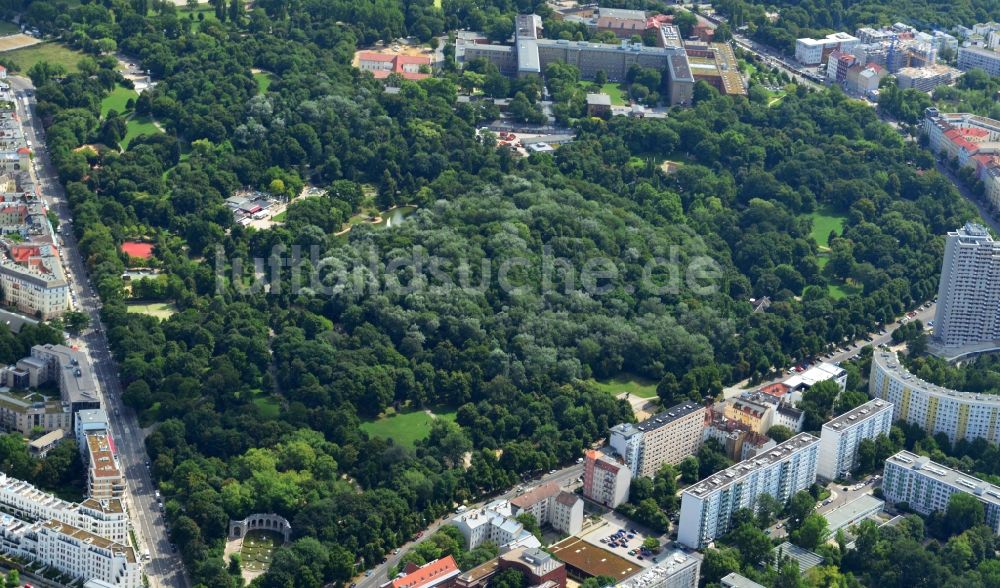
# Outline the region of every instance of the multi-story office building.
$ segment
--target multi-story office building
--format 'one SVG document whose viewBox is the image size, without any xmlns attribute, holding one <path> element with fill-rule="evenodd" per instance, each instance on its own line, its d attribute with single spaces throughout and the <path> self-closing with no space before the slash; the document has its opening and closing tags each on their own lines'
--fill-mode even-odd
<svg viewBox="0 0 1000 588">
<path fill-rule="evenodd" d="M 618 588 L 697 588 L 699 584 L 701 559 L 698 553 L 686 553 L 680 550 L 675 550 L 659 558 L 660 562 L 618 584 Z"/>
<path fill-rule="evenodd" d="M 938 86 L 950 84 L 955 77 L 951 68 L 943 65 L 934 65 L 932 66 L 919 68 L 911 67 L 902 68 L 896 74 L 897 84 L 900 89 L 914 89 L 923 92 L 929 92 Z"/>
<path fill-rule="evenodd" d="M 619 424 L 611 429 L 609 446 L 622 457 L 634 476 L 653 477 L 663 464 L 676 465 L 686 457 L 695 453 L 701 445 L 706 418 L 706 410 L 703 406 L 693 403 L 677 405 L 638 424 Z"/>
<path fill-rule="evenodd" d="M 107 434 L 93 434 L 86 437 L 87 447 L 88 477 L 88 484 L 89 496 L 100 500 L 114 498 L 119 498 L 124 494 L 126 487 L 126 480 L 124 474 L 120 468 L 114 446 L 113 438 Z"/>
<path fill-rule="evenodd" d="M 879 399 L 874 399 L 834 418 L 822 426 L 817 473 L 818 477 L 830 480 L 840 479 L 849 476 L 857 462 L 858 448 L 863 439 L 873 439 L 881 434 L 888 435 L 892 424 L 893 406 L 890 402 Z"/>
<path fill-rule="evenodd" d="M 893 406 L 893 420 L 901 419 L 921 426 L 930 434 L 944 433 L 953 442 L 963 439 L 972 440 L 981 437 L 993 443 L 999 442 L 998 425 L 1000 414 L 1000 396 L 956 391 L 924 381 L 904 368 L 894 352 L 876 351 L 873 355 L 869 384 L 869 396 L 891 402 Z"/>
<path fill-rule="evenodd" d="M 994 485 L 932 461 L 927 457 L 917 455 L 907 451 L 902 451 L 886 460 L 882 490 L 886 499 L 894 503 L 905 503 L 916 512 L 927 515 L 937 511 L 945 511 L 951 495 L 960 492 L 970 494 L 983 503 L 987 523 L 996 533 L 1000 533 L 1000 487 Z"/>
<path fill-rule="evenodd" d="M 820 439 L 806 433 L 800 433 L 764 454 L 732 466 L 707 478 L 683 491 L 677 542 L 692 548 L 700 548 L 730 530 L 732 515 L 737 509 L 756 509 L 758 497 L 767 494 L 784 503 L 795 493 L 815 483 Z"/>
<path fill-rule="evenodd" d="M 848 52 L 860 43 L 859 39 L 845 32 L 839 32 L 828 35 L 822 39 L 800 38 L 796 40 L 795 59 L 804 65 L 818 65 L 824 62 L 829 54 L 836 49 L 844 52 Z"/>
<path fill-rule="evenodd" d="M 583 491 L 584 496 L 607 507 L 614 508 L 628 500 L 629 491 L 632 474 L 627 466 L 598 451 L 588 450 L 585 456 Z"/>
<path fill-rule="evenodd" d="M 975 68 L 982 69 L 992 76 L 996 76 L 1000 75 L 1000 53 L 993 50 L 979 47 L 962 47 L 958 49 L 958 61 L 957 66 L 959 70 L 966 71 Z"/>
<path fill-rule="evenodd" d="M 574 535 L 581 530 L 584 516 L 583 500 L 574 494 L 562 491 L 558 483 L 550 482 L 537 487 L 511 500 L 512 511 L 515 518 L 523 513 L 530 513 L 540 525 L 549 524 L 555 529 L 568 535 Z"/>
<path fill-rule="evenodd" d="M 973 223 L 968 223 L 957 231 L 949 232 L 946 240 L 940 280 L 935 325 L 934 339 L 945 347 L 960 347 L 966 345 L 1000 341 L 1000 243 L 994 241 L 984 226 Z"/>
</svg>

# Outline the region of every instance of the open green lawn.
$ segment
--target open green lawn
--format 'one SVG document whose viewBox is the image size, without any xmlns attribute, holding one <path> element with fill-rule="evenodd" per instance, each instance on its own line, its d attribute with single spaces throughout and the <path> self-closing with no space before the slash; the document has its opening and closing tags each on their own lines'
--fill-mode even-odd
<svg viewBox="0 0 1000 588">
<path fill-rule="evenodd" d="M 161 133 L 150 117 L 145 117 L 133 116 L 127 121 L 126 134 L 121 143 L 123 148 L 127 148 L 131 141 L 138 136 L 151 135 Z"/>
<path fill-rule="evenodd" d="M 269 396 L 259 396 L 253 399 L 253 403 L 258 409 L 261 416 L 271 419 L 279 417 L 280 405 L 277 399 Z"/>
<path fill-rule="evenodd" d="M 5 21 L 0 21 L 0 36 L 6 36 L 16 34 L 20 32 L 20 28 L 15 24 L 11 22 Z"/>
<path fill-rule="evenodd" d="M 838 300 L 852 295 L 859 294 L 863 291 L 863 287 L 849 284 L 832 284 L 828 286 L 828 292 L 833 299 Z"/>
<path fill-rule="evenodd" d="M 360 428 L 372 436 L 392 439 L 398 444 L 411 448 L 415 446 L 415 442 L 426 438 L 429 434 L 433 418 L 422 410 L 404 413 L 389 413 L 374 421 L 362 423 Z M 434 412 L 437 418 L 454 421 L 457 413 L 453 412 Z"/>
<path fill-rule="evenodd" d="M 591 380 L 598 388 L 614 395 L 626 392 L 644 398 L 653 398 L 657 396 L 656 389 L 657 382 L 627 373 L 623 373 L 613 378 L 605 380 Z"/>
<path fill-rule="evenodd" d="M 619 106 L 625 105 L 625 99 L 623 91 L 618 83 L 609 82 L 597 88 L 593 82 L 585 81 L 580 81 L 579 84 L 583 89 L 590 93 L 603 93 L 609 95 L 611 100 L 612 105 Z"/>
<path fill-rule="evenodd" d="M 106 117 L 109 111 L 114 110 L 120 114 L 125 113 L 127 109 L 126 105 L 129 100 L 138 98 L 138 93 L 131 89 L 118 85 L 107 97 L 102 100 L 101 107 L 101 118 Z"/>
<path fill-rule="evenodd" d="M 842 234 L 844 222 L 846 219 L 846 215 L 841 214 L 828 207 L 822 208 L 807 215 L 812 219 L 812 226 L 811 235 L 821 247 L 828 247 L 828 238 L 831 231 L 835 231 L 838 235 Z"/>
<path fill-rule="evenodd" d="M 45 61 L 51 64 L 59 64 L 66 68 L 67 72 L 72 73 L 77 72 L 77 64 L 84 54 L 55 42 L 45 42 L 28 47 L 3 53 L 4 58 L 14 61 L 18 66 L 21 72 L 26 72 L 38 62 Z"/>
<path fill-rule="evenodd" d="M 177 312 L 177 308 L 171 303 L 129 303 L 127 306 L 127 312 L 145 314 L 163 319 L 169 318 L 173 314 Z"/>
<path fill-rule="evenodd" d="M 193 10 L 183 7 L 178 9 L 178 17 L 187 19 L 191 18 L 195 26 L 194 28 L 198 30 L 200 22 L 218 22 L 214 7 L 210 4 L 200 4 Z M 203 15 L 203 18 L 199 18 L 199 14 Z"/>
<path fill-rule="evenodd" d="M 266 93 L 272 81 L 272 77 L 270 73 L 266 72 L 260 72 L 252 74 L 257 84 L 259 93 L 262 94 Z"/>
</svg>

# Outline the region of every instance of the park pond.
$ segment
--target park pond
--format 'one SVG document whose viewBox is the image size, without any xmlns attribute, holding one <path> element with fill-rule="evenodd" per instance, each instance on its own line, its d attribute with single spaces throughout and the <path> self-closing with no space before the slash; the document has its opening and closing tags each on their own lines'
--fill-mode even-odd
<svg viewBox="0 0 1000 588">
<path fill-rule="evenodd" d="M 377 227 L 392 227 L 401 223 L 416 211 L 417 206 L 400 206 L 381 213 L 379 221 L 372 223 Z"/>
</svg>

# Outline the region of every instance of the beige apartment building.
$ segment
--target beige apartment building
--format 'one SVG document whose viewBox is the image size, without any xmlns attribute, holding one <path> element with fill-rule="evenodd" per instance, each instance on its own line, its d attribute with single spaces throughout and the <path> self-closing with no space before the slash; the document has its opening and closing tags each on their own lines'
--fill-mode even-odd
<svg viewBox="0 0 1000 588">
<path fill-rule="evenodd" d="M 702 443 L 706 417 L 706 408 L 694 403 L 685 403 L 670 408 L 639 424 L 626 423 L 617 425 L 611 429 L 609 446 L 623 458 L 632 473 L 633 477 L 652 477 L 663 464 L 677 465 L 686 457 L 695 454 Z"/>
</svg>

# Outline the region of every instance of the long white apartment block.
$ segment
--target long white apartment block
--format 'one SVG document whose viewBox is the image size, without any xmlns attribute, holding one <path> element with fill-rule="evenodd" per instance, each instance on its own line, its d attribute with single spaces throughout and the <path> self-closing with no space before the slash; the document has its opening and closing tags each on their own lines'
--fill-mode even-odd
<svg viewBox="0 0 1000 588">
<path fill-rule="evenodd" d="M 869 384 L 869 396 L 890 402 L 893 406 L 893 420 L 902 420 L 919 425 L 931 434 L 944 433 L 953 442 L 963 439 L 973 439 L 981 437 L 991 442 L 1000 442 L 998 427 L 1000 420 L 1000 396 L 957 391 L 926 382 L 910 372 L 902 365 L 894 352 L 876 350 L 873 355 Z"/>
<path fill-rule="evenodd" d="M 121 543 L 126 541 L 129 521 L 124 504 L 120 499 L 99 500 L 94 498 L 89 498 L 80 503 L 72 503 L 40 490 L 28 482 L 6 476 L 0 472 L 0 511 L 29 522 L 36 522 L 48 520 L 57 520 Z"/>
<path fill-rule="evenodd" d="M 932 461 L 928 457 L 922 456 L 906 451 L 902 451 L 887 459 L 885 463 L 883 484 L 882 489 L 886 499 L 894 503 L 906 502 L 912 510 L 926 515 L 947 509 L 950 496 L 960 492 L 974 496 L 983 504 L 987 523 L 996 533 L 1000 533 L 1000 487 Z"/>
<path fill-rule="evenodd" d="M 701 548 L 730 530 L 733 512 L 742 508 L 755 509 L 759 496 L 767 494 L 784 503 L 796 492 L 806 489 L 815 482 L 820 439 L 807 433 L 800 433 L 755 458 L 741 462 L 698 482 L 683 491 L 678 536 L 678 542 L 692 548 Z"/>
<path fill-rule="evenodd" d="M 823 425 L 820 440 L 819 459 L 817 469 L 817 476 L 828 481 L 848 477 L 857 463 L 858 447 L 863 439 L 873 439 L 881 434 L 888 435 L 892 424 L 893 404 L 880 399 L 875 399 L 838 416 Z"/>
<path fill-rule="evenodd" d="M 142 568 L 133 548 L 56 520 L 52 520 L 30 524 L 10 515 L 0 515 L 0 550 L 9 555 L 23 558 L 52 567 L 80 581 L 96 579 L 116 588 L 140 588 L 142 584 Z"/>
</svg>

